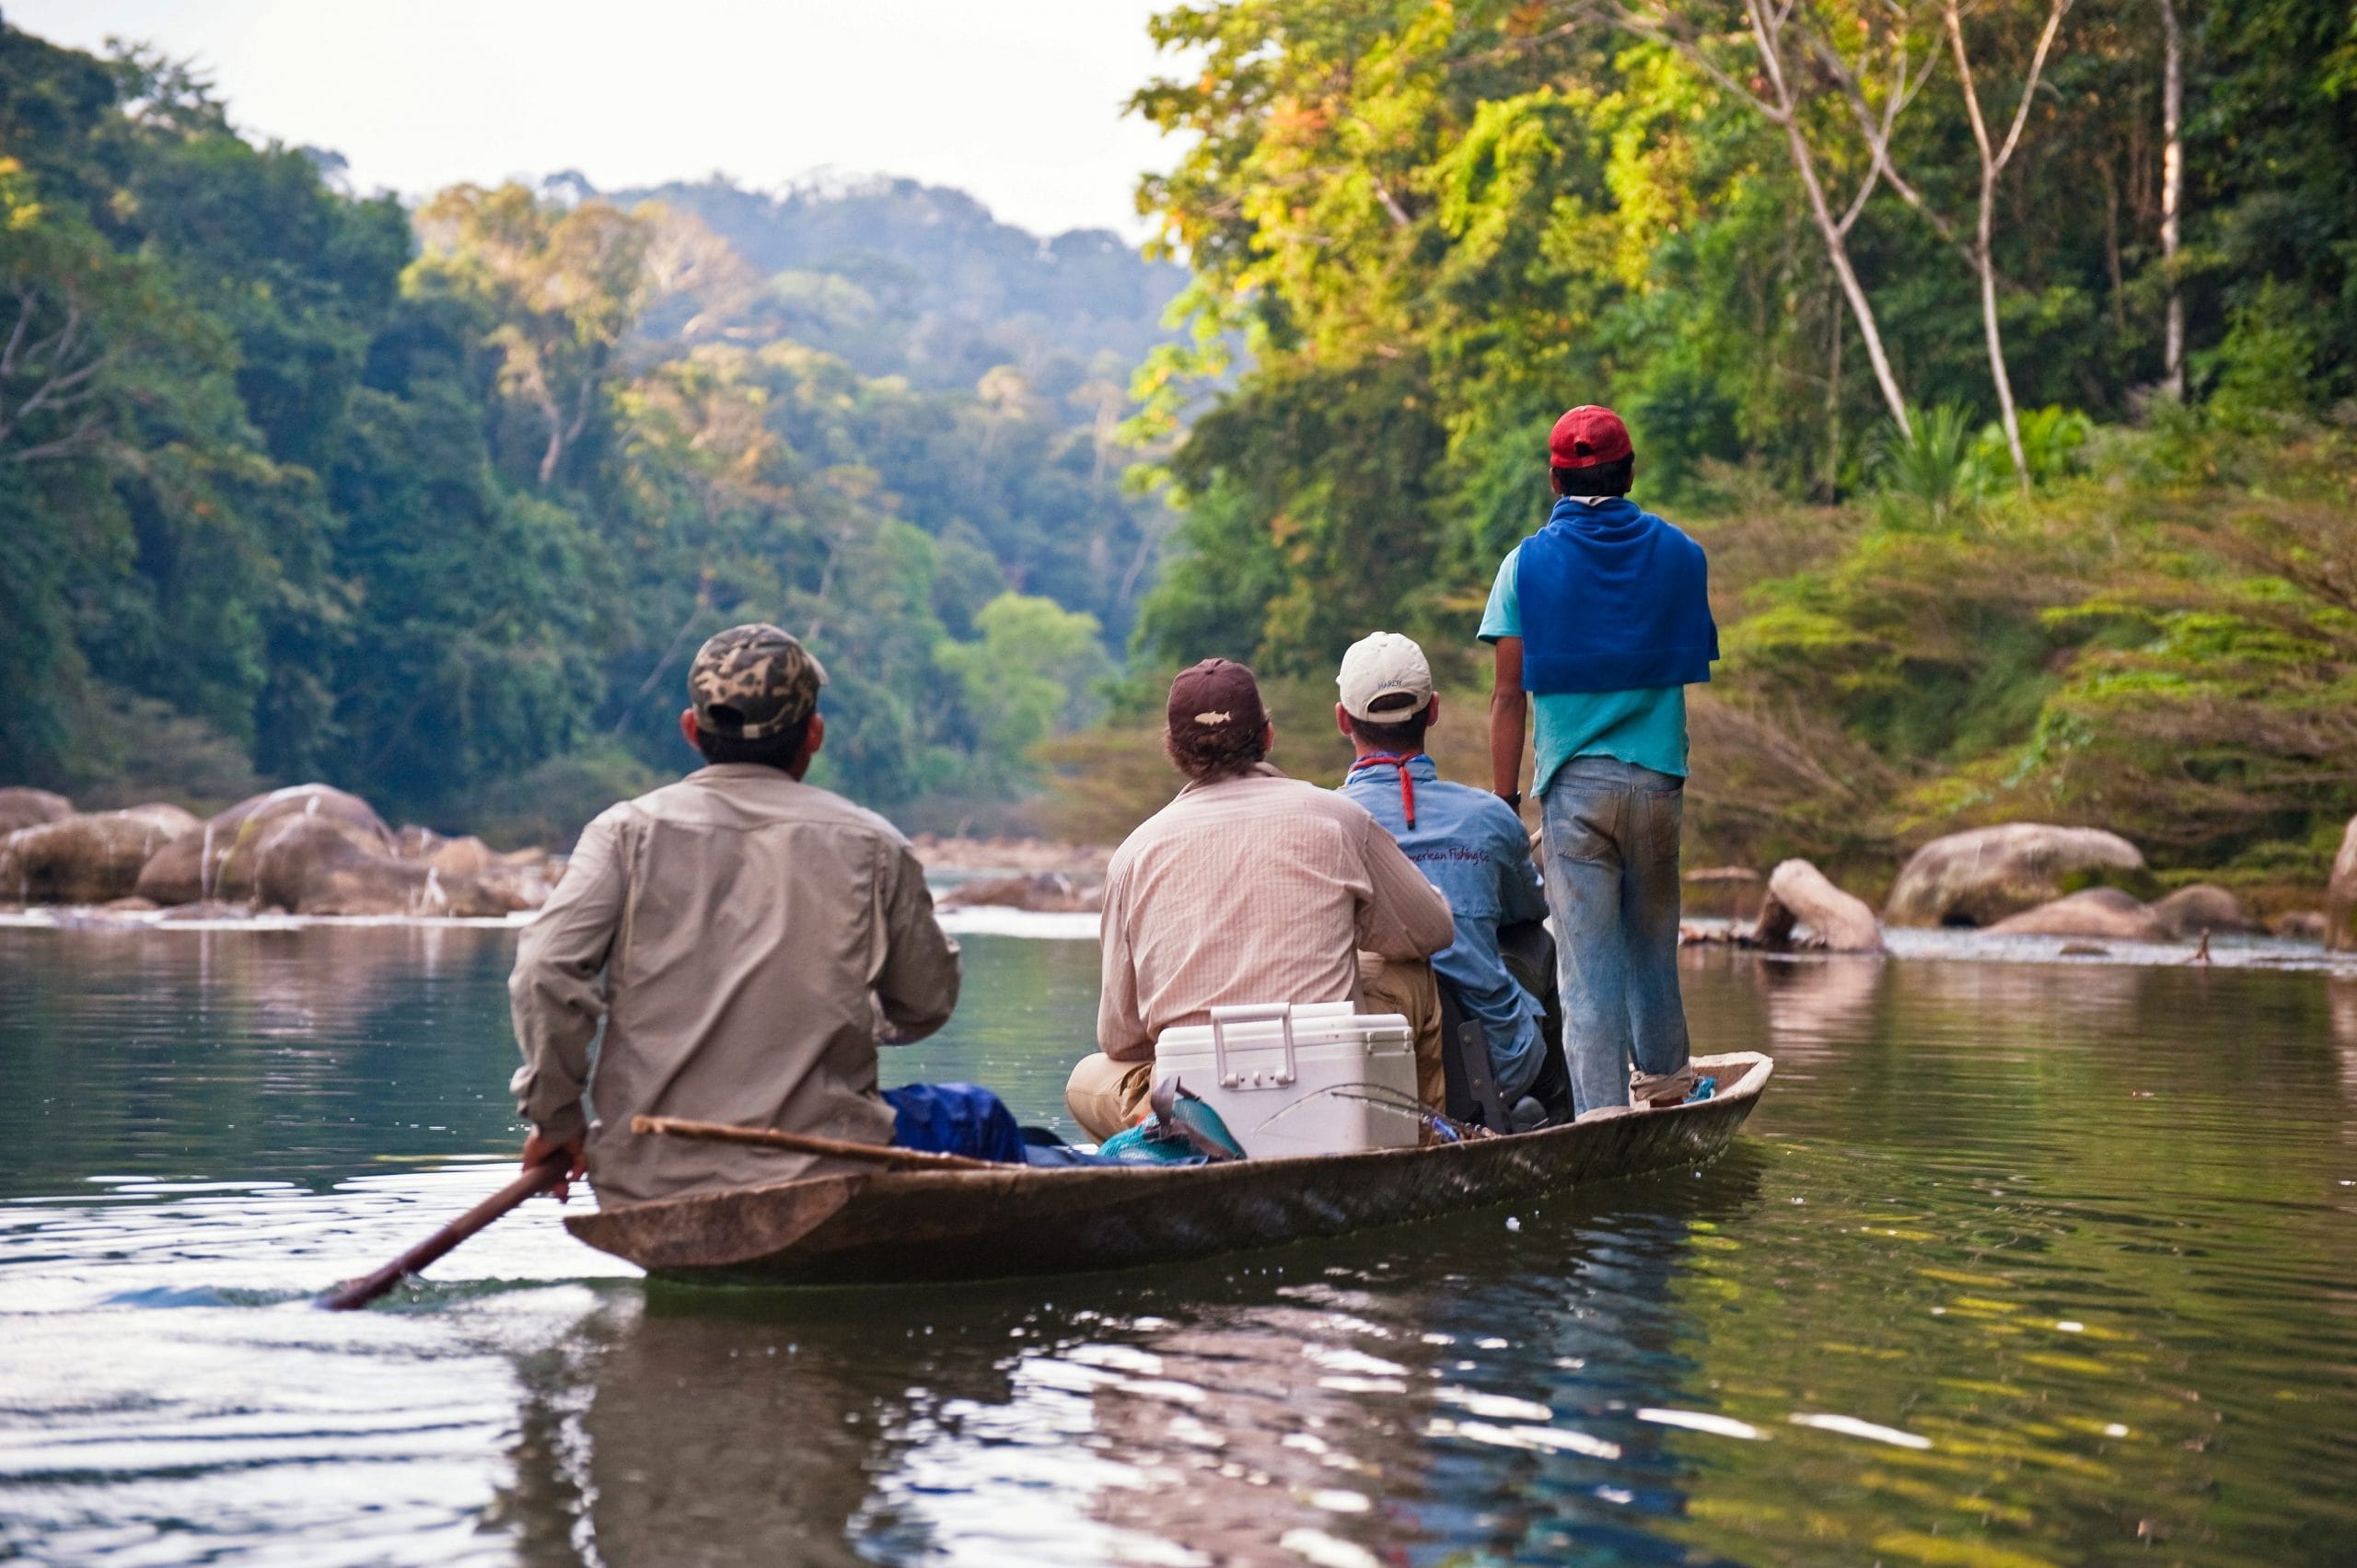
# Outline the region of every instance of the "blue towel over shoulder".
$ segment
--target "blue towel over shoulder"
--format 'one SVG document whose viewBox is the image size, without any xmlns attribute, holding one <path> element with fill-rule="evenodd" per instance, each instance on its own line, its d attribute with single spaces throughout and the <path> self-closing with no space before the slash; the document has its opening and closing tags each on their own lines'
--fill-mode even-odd
<svg viewBox="0 0 2357 1568">
<path fill-rule="evenodd" d="M 1588 504 L 1561 498 L 1543 529 L 1523 543 L 1518 553 L 1516 585 L 1523 640 L 1523 686 L 1533 693 L 1600 692 L 1680 686 L 1707 681 L 1718 651 L 1717 631 L 1707 600 L 1707 562 L 1701 547 L 1681 530 L 1621 496 Z"/>
</svg>

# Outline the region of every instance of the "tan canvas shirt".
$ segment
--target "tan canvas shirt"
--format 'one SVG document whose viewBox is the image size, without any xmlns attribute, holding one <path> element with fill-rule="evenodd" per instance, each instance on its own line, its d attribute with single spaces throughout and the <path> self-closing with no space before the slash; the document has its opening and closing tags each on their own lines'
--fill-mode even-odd
<svg viewBox="0 0 2357 1568">
<path fill-rule="evenodd" d="M 1207 1023 L 1213 1005 L 1350 1001 L 1358 988 L 1357 949 L 1397 959 L 1427 958 L 1455 939 L 1451 907 L 1366 811 L 1347 797 L 1269 772 L 1191 785 L 1130 835 L 1109 863 L 1102 921 L 1102 983 L 1097 1037 L 1103 1053 L 1117 1061 L 1150 1060 L 1155 1037 L 1171 1027 Z"/>
<path fill-rule="evenodd" d="M 936 925 L 920 866 L 901 835 L 880 817 L 767 766 L 724 763 L 605 812 L 586 829 L 554 896 L 521 935 L 509 995 L 523 1065 L 511 1081 L 520 1111 L 549 1137 L 568 1138 L 583 1128 L 585 1086 L 597 1108 L 586 1157 L 600 1202 L 613 1203 L 785 1180 L 813 1167 L 807 1156 L 630 1132 L 633 1114 L 662 1114 L 888 1144 L 894 1119 L 877 1094 L 877 1015 L 890 1027 L 888 1043 L 923 1038 L 949 1018 L 959 993 L 959 949 Z M 589 1049 L 602 1018 L 606 1028 L 592 1077 Z"/>
</svg>

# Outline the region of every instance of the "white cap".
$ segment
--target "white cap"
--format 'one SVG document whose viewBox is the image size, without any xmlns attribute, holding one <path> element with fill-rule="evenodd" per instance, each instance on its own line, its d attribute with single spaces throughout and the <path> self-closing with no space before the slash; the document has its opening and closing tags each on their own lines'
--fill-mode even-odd
<svg viewBox="0 0 2357 1568">
<path fill-rule="evenodd" d="M 1425 656 L 1417 643 L 1403 634 L 1378 631 L 1353 645 L 1343 656 L 1337 682 L 1343 708 L 1354 717 L 1376 723 L 1401 723 L 1426 709 L 1434 694 L 1433 678 Z M 1405 694 L 1411 702 L 1376 707 L 1380 699 Z"/>
</svg>

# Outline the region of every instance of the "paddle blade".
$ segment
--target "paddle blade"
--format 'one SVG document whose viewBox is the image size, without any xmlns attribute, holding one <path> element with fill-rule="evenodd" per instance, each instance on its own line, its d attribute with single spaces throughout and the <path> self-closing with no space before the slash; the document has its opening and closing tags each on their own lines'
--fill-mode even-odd
<svg viewBox="0 0 2357 1568">
<path fill-rule="evenodd" d="M 404 1277 L 421 1271 L 536 1193 L 552 1189 L 566 1178 L 570 1156 L 562 1151 L 524 1172 L 513 1181 L 424 1241 L 371 1273 L 342 1283 L 322 1295 L 317 1304 L 324 1309 L 342 1311 L 361 1308 L 392 1290 Z"/>
</svg>

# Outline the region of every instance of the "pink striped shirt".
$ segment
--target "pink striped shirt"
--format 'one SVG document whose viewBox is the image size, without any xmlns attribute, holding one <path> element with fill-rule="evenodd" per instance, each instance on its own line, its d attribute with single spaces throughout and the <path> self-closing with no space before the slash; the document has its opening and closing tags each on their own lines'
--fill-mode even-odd
<svg viewBox="0 0 2357 1568">
<path fill-rule="evenodd" d="M 1146 1061 L 1160 1032 L 1173 1027 L 1206 1023 L 1213 1005 L 1258 1003 L 1322 1003 L 1353 999 L 1358 987 L 1360 948 L 1394 959 L 1427 958 L 1455 939 L 1451 907 L 1364 808 L 1344 796 L 1283 775 L 1263 764 L 1264 771 L 1191 785 L 1131 834 L 1110 860 L 1102 918 L 1102 984 L 1097 1040 L 1106 1056 L 1121 1061 Z"/>
</svg>

